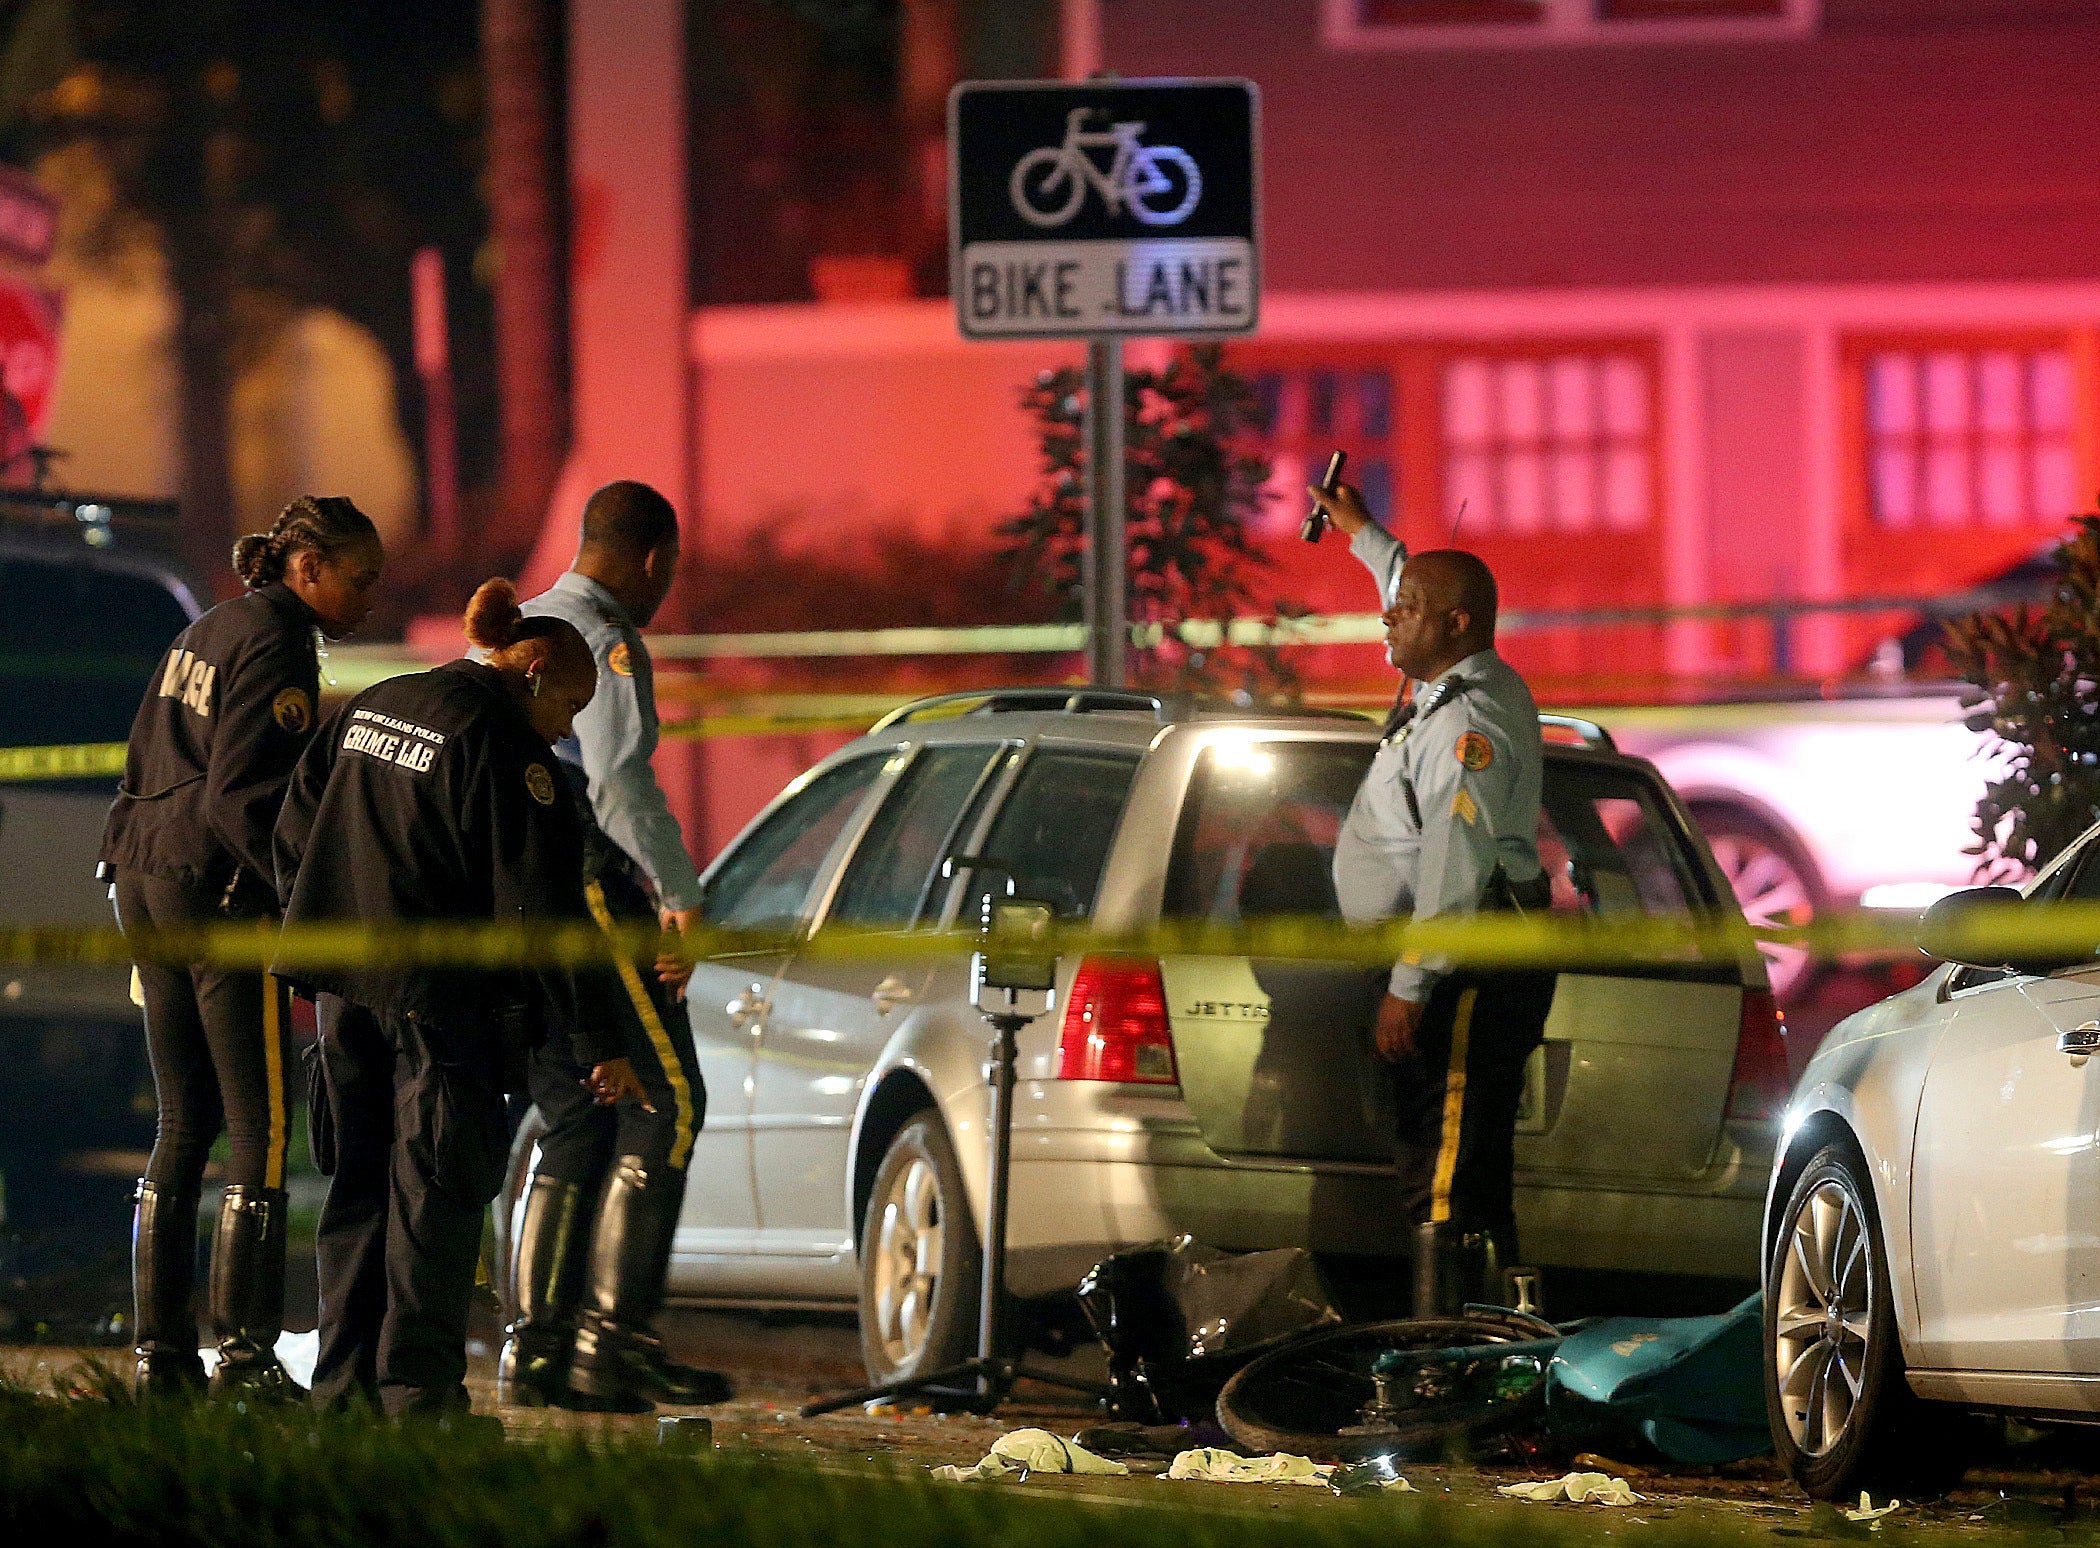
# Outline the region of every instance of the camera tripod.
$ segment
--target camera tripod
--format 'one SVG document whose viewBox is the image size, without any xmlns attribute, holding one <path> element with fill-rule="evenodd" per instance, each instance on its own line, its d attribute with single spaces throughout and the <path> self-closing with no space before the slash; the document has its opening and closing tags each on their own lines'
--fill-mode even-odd
<svg viewBox="0 0 2100 1548">
<path fill-rule="evenodd" d="M 1011 1154 L 1012 1095 L 1016 1079 L 1016 1035 L 1036 1017 L 1019 1012 L 1017 991 L 1005 988 L 1003 1009 L 981 1011 L 995 1031 L 989 1049 L 992 1080 L 989 1124 L 991 1151 L 988 1184 L 988 1220 L 975 1355 L 947 1367 L 829 1396 L 803 1406 L 801 1417 L 811 1417 L 875 1400 L 909 1394 L 930 1397 L 953 1409 L 988 1415 L 1002 1405 L 1021 1378 L 1100 1398 L 1109 1395 L 1106 1386 L 1029 1366 L 1004 1351 L 1005 1269 Z"/>
</svg>

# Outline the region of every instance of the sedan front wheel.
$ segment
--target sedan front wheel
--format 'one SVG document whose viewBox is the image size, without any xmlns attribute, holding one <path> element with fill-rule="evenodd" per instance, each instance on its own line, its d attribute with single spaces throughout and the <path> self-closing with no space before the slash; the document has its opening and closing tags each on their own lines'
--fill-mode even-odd
<svg viewBox="0 0 2100 1548">
<path fill-rule="evenodd" d="M 1953 1448 L 1955 1419 L 1918 1400 L 1907 1384 L 1893 1309 L 1885 1245 L 1865 1168 L 1849 1145 L 1832 1144 L 1819 1151 L 1795 1183 L 1785 1208 L 1766 1277 L 1764 1363 L 1767 1411 L 1778 1460 L 1810 1497 L 1832 1501 L 1868 1490 L 1938 1491 L 1960 1475 Z"/>
</svg>

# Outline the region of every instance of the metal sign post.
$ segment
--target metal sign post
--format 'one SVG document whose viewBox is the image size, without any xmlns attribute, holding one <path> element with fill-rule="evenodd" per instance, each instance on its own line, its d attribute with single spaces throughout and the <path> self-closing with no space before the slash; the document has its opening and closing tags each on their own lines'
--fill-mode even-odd
<svg viewBox="0 0 2100 1548">
<path fill-rule="evenodd" d="M 1083 582 L 1089 680 L 1098 686 L 1119 688 L 1126 685 L 1128 644 L 1127 565 L 1123 348 L 1121 338 L 1091 340 L 1088 347 L 1086 429 L 1088 484 Z"/>
<path fill-rule="evenodd" d="M 1083 574 L 1090 677 L 1100 686 L 1124 686 L 1129 643 L 1122 338 L 1134 336 L 1215 337 L 1251 332 L 1257 324 L 1259 293 L 1258 97 L 1248 80 L 1104 80 L 1085 82 L 968 82 L 956 87 L 949 100 L 951 284 L 960 332 L 968 339 L 1087 339 L 1087 512 Z"/>
</svg>

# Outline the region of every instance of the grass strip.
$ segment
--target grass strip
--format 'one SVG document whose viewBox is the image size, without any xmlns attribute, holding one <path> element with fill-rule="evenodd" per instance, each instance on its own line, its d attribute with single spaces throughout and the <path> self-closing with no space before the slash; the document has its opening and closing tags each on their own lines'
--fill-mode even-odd
<svg viewBox="0 0 2100 1548">
<path fill-rule="evenodd" d="M 1095 1548 L 1170 1543 L 1206 1548 L 1597 1548 L 1636 1540 L 1646 1548 L 1740 1548 L 1770 1535 L 1707 1513 L 1642 1525 L 1636 1511 L 1446 1501 L 1424 1494 L 1347 1501 L 1307 1489 L 1272 1507 L 1230 1486 L 1158 1485 L 1159 1496 L 1095 1505 L 1057 1498 L 1053 1486 L 935 1484 L 915 1467 L 813 1465 L 730 1448 L 696 1457 L 666 1453 L 629 1435 L 563 1433 L 519 1441 L 427 1422 L 393 1425 L 368 1416 L 133 1401 L 111 1384 L 101 1395 L 65 1399 L 0 1388 L 0 1542 L 43 1545 L 79 1533 L 85 1541 L 227 1548 L 295 1543 L 302 1548 L 538 1548 L 542 1545 L 793 1548 Z"/>
</svg>

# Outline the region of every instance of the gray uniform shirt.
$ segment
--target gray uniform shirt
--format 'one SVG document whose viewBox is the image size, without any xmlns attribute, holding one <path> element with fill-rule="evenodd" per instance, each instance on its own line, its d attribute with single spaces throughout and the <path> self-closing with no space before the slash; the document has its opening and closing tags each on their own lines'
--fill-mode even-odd
<svg viewBox="0 0 2100 1548">
<path fill-rule="evenodd" d="M 653 694 L 653 668 L 641 636 L 628 614 L 601 584 L 572 570 L 521 608 L 527 615 L 560 617 L 576 626 L 591 649 L 599 667 L 598 688 L 589 705 L 575 718 L 574 735 L 556 746 L 557 755 L 584 771 L 592 812 L 605 836 L 647 872 L 665 909 L 695 907 L 699 898 L 699 878 L 650 761 L 659 743 L 659 723 Z"/>
<path fill-rule="evenodd" d="M 1403 916 L 1419 920 L 1478 912 L 1497 864 L 1512 884 L 1533 881 L 1542 873 L 1536 843 L 1544 753 L 1534 699 L 1516 672 L 1490 648 L 1467 657 L 1417 693 L 1415 716 L 1382 744 L 1343 824 L 1332 867 L 1341 910 L 1350 923 L 1366 924 Z M 1397 541 L 1373 523 L 1352 539 L 1352 550 L 1371 569 L 1388 604 L 1407 553 Z M 1450 960 L 1409 952 L 1391 970 L 1390 993 L 1407 1001 L 1425 1002 L 1437 980 L 1452 971 Z"/>
</svg>

